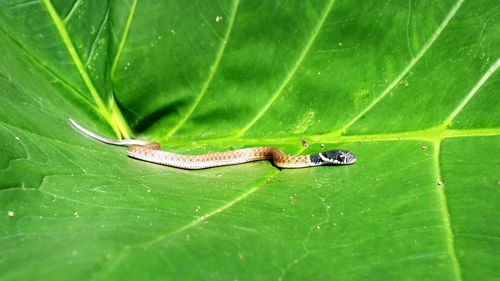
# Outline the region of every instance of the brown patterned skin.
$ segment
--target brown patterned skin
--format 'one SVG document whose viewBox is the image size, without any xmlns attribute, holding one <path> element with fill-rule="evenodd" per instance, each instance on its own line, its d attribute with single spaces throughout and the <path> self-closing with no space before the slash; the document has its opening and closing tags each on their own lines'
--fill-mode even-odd
<svg viewBox="0 0 500 281">
<path fill-rule="evenodd" d="M 284 168 L 302 168 L 318 165 L 310 162 L 310 155 L 303 155 L 293 156 L 285 154 L 278 148 L 269 146 L 248 148 L 231 151 L 205 154 L 199 155 L 187 155 L 170 152 L 161 151 L 159 143 L 152 143 L 145 145 L 130 145 L 128 148 L 128 155 L 133 158 L 163 165 L 186 169 L 203 169 L 207 168 L 238 164 L 261 160 L 271 160 L 277 167 Z"/>
<path fill-rule="evenodd" d="M 284 168 L 300 168 L 324 165 L 348 165 L 356 163 L 356 156 L 348 151 L 339 149 L 326 151 L 311 155 L 303 155 L 293 156 L 285 154 L 278 148 L 269 146 L 248 148 L 231 151 L 205 154 L 199 155 L 186 155 L 170 152 L 160 151 L 160 143 L 132 139 L 120 140 L 110 140 L 94 133 L 84 128 L 70 118 L 71 125 L 84 134 L 92 138 L 107 144 L 123 146 L 128 146 L 128 155 L 133 158 L 149 162 L 185 169 L 200 169 L 230 165 L 245 163 L 260 160 L 271 160 L 277 167 Z"/>
</svg>

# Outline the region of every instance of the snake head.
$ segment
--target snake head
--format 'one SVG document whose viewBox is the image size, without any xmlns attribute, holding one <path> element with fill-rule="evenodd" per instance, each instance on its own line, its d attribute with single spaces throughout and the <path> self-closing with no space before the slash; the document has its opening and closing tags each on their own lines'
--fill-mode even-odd
<svg viewBox="0 0 500 281">
<path fill-rule="evenodd" d="M 332 150 L 330 151 L 322 152 L 318 154 L 318 155 L 323 162 L 323 164 L 330 165 L 345 165 L 354 164 L 357 160 L 355 155 L 349 151 L 345 150 Z"/>
</svg>

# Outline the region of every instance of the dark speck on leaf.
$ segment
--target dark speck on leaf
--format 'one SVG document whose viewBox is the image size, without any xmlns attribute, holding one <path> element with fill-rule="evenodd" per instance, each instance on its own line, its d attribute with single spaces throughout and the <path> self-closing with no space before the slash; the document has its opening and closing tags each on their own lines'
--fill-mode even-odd
<svg viewBox="0 0 500 281">
<path fill-rule="evenodd" d="M 302 139 L 301 140 L 303 147 L 310 147 L 310 145 L 306 140 Z"/>
</svg>

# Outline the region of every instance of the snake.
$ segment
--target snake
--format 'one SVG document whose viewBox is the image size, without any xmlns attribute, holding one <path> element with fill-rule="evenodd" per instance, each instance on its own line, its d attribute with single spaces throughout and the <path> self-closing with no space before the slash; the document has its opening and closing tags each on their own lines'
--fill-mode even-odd
<svg viewBox="0 0 500 281">
<path fill-rule="evenodd" d="M 132 158 L 148 162 L 177 168 L 193 170 L 240 164 L 261 160 L 271 160 L 273 164 L 279 168 L 301 168 L 319 166 L 332 165 L 337 166 L 354 164 L 357 159 L 355 155 L 349 151 L 341 149 L 336 149 L 308 155 L 299 155 L 295 156 L 286 154 L 279 148 L 272 146 L 264 146 L 247 148 L 228 151 L 194 155 L 179 154 L 160 150 L 160 143 L 156 142 L 133 139 L 115 140 L 108 139 L 92 132 L 84 128 L 71 118 L 69 120 L 72 126 L 85 135 L 99 141 L 107 144 L 128 147 L 127 152 L 128 156 Z"/>
</svg>

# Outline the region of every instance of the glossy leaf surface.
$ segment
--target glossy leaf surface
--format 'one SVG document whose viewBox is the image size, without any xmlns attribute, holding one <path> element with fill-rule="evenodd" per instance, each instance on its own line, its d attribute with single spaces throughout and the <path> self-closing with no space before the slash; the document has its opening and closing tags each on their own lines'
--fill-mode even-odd
<svg viewBox="0 0 500 281">
<path fill-rule="evenodd" d="M 0 247 L 0 280 L 352 280 L 499 280 L 500 124 L 500 11 L 496 1 L 243 1 L 69 1 L 42 0 L 0 2 Z M 163 149 L 192 154 L 273 144 L 292 154 L 316 152 L 336 147 L 354 151 L 359 160 L 354 166 L 279 170 L 267 161 L 190 172 L 127 159 L 125 149 L 108 146 L 84 137 L 68 125 L 71 117 L 92 131 L 113 139 L 134 132 L 137 138 L 161 141 Z M 301 137 L 312 144 L 308 149 L 301 146 Z"/>
</svg>

